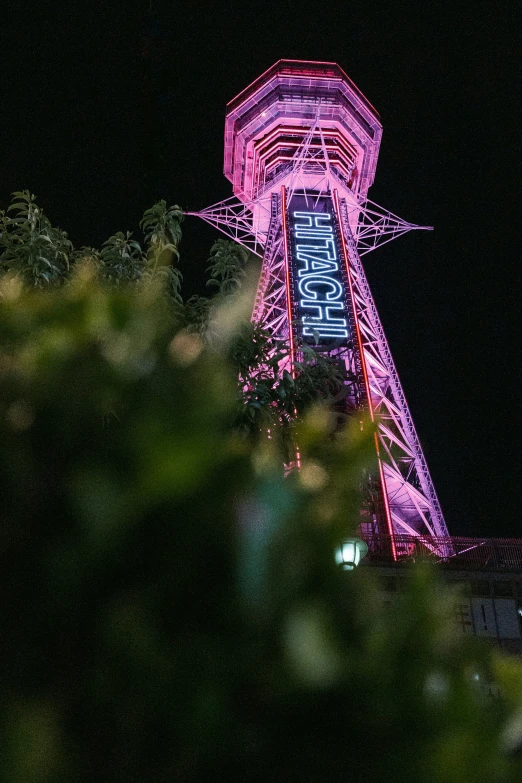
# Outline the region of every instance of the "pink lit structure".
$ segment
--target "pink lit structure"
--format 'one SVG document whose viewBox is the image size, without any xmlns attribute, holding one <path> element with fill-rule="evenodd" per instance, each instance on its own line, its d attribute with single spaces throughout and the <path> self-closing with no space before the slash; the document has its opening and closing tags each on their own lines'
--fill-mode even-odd
<svg viewBox="0 0 522 783">
<path fill-rule="evenodd" d="M 377 425 L 375 475 L 369 477 L 369 505 L 361 514 L 361 530 L 366 537 L 385 536 L 391 543 L 393 557 L 403 554 L 400 542 L 448 537 L 447 529 L 361 261 L 360 257 L 409 230 L 430 228 L 409 223 L 368 200 L 367 193 L 374 179 L 382 131 L 377 112 L 337 64 L 280 60 L 228 104 L 225 126 L 225 175 L 232 182 L 234 197 L 195 213 L 264 259 L 252 318 L 289 342 L 292 362 L 299 359 L 301 346 L 307 342 L 336 359 L 345 377 L 342 407 L 350 414 L 366 408 Z"/>
</svg>

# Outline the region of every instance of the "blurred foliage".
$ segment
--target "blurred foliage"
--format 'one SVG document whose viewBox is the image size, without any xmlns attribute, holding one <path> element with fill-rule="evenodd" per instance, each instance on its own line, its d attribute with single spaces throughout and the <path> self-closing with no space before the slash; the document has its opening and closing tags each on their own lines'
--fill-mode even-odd
<svg viewBox="0 0 522 783">
<path fill-rule="evenodd" d="M 118 232 L 105 241 L 99 256 L 102 268 L 102 277 L 109 282 L 118 285 L 135 282 L 141 279 L 145 266 L 145 258 L 141 247 L 138 241 L 132 239 L 132 233 L 127 231 L 126 234 Z"/>
<path fill-rule="evenodd" d="M 260 418 L 246 438 L 238 414 L 238 367 L 243 389 L 253 371 L 261 395 L 266 358 L 283 349 L 254 325 L 238 323 L 234 314 L 246 309 L 236 297 L 225 295 L 213 306 L 211 340 L 174 310 L 161 276 L 146 285 L 109 286 L 99 277 L 98 257 L 87 249 L 65 285 L 28 288 L 17 269 L 3 279 L 0 292 L 0 483 L 2 488 L 0 644 L 1 720 L 0 781 L 7 783 L 212 783 L 216 781 L 314 783 L 338 779 L 422 783 L 516 783 L 522 774 L 522 677 L 520 663 L 460 633 L 452 615 L 457 596 L 439 584 L 434 573 L 413 569 L 394 605 L 387 603 L 369 567 L 348 573 L 335 569 L 332 553 L 340 538 L 356 530 L 361 504 L 361 478 L 373 454 L 371 425 L 351 418 L 341 430 L 321 394 L 304 391 L 298 416 L 289 401 L 287 432 L 300 443 L 301 469 L 284 477 L 285 443 Z M 482 682 L 498 685 L 498 699 L 487 698 Z M 281 380 L 291 401 L 290 379 Z M 269 382 L 266 409 L 274 402 Z M 253 391 L 243 392 L 247 407 Z"/>
<path fill-rule="evenodd" d="M 6 211 L 0 212 L 0 268 L 15 275 L 25 283 L 39 287 L 57 286 L 68 281 L 76 266 L 87 261 L 94 267 L 100 280 L 111 285 L 122 286 L 137 283 L 144 287 L 159 278 L 164 284 L 164 290 L 178 306 L 182 301 L 180 292 L 182 277 L 181 272 L 171 263 L 179 258 L 178 245 L 181 239 L 182 209 L 177 205 L 167 207 L 165 200 L 160 200 L 144 213 L 140 226 L 144 235 L 145 249 L 131 232 L 117 232 L 104 242 L 101 251 L 88 247 L 75 249 L 65 233 L 61 229 L 53 227 L 41 208 L 36 203 L 36 197 L 27 190 L 14 192 L 12 202 Z"/>
<path fill-rule="evenodd" d="M 182 235 L 183 211 L 178 205 L 170 206 L 162 199 L 145 211 L 140 223 L 144 238 L 143 247 L 130 231 L 116 233 L 104 242 L 100 251 L 89 246 L 76 250 L 63 231 L 53 227 L 29 191 L 18 191 L 13 194 L 12 202 L 5 213 L 1 213 L 0 267 L 21 282 L 41 288 L 69 283 L 86 266 L 101 284 L 121 288 L 135 285 L 141 293 L 151 286 L 156 295 L 164 294 L 168 304 L 168 316 L 177 326 L 197 335 L 207 343 L 219 348 L 220 340 L 216 338 L 217 313 L 228 312 L 229 333 L 226 354 L 236 367 L 238 380 L 236 427 L 246 438 L 264 438 L 268 428 L 284 449 L 286 463 L 295 460 L 295 445 L 290 426 L 316 401 L 332 401 L 342 388 L 342 379 L 337 365 L 308 346 L 302 347 L 302 361 L 294 363 L 294 372 L 290 374 L 288 346 L 275 338 L 259 324 L 245 324 L 232 296 L 242 289 L 248 298 L 248 266 L 254 256 L 238 243 L 220 238 L 211 247 L 207 286 L 214 289 L 212 297 L 193 295 L 184 302 L 182 295 L 182 274 L 177 265 L 180 255 L 178 248 Z M 16 217 L 9 216 L 9 212 L 16 212 Z"/>
<path fill-rule="evenodd" d="M 232 293 L 240 289 L 246 275 L 245 268 L 250 255 L 248 250 L 234 241 L 219 238 L 212 246 L 207 271 L 209 275 L 207 286 L 217 288 L 221 294 Z"/>
<path fill-rule="evenodd" d="M 287 369 L 290 365 L 288 344 L 275 337 L 258 324 L 248 322 L 242 325 L 235 334 L 228 351 L 229 357 L 238 374 L 239 388 L 236 425 L 241 432 L 252 438 L 265 438 L 268 430 L 272 439 L 277 439 L 288 463 L 294 459 L 296 447 L 293 436 L 296 424 L 313 405 L 321 402 L 328 405 L 343 388 L 342 375 L 337 365 L 307 345 L 302 346 L 303 361 L 293 363 L 293 374 Z"/>
<path fill-rule="evenodd" d="M 34 195 L 27 191 L 15 191 L 11 203 L 6 212 L 0 211 L 0 263 L 4 271 L 11 270 L 18 274 L 24 282 L 39 287 L 58 284 L 64 280 L 69 268 L 69 255 L 72 251 L 72 245 L 65 232 L 53 227 L 48 219 L 36 204 Z M 10 212 L 15 214 L 10 216 Z"/>
<path fill-rule="evenodd" d="M 168 208 L 165 200 L 160 200 L 151 208 L 146 210 L 140 224 L 145 236 L 145 241 L 148 245 L 147 257 L 148 265 L 144 275 L 148 281 L 154 280 L 159 276 L 163 278 L 166 290 L 174 302 L 178 305 L 182 303 L 181 292 L 182 275 L 179 269 L 173 265 L 173 261 L 179 258 L 178 244 L 181 240 L 181 223 L 183 219 L 182 209 L 177 205 Z"/>
</svg>

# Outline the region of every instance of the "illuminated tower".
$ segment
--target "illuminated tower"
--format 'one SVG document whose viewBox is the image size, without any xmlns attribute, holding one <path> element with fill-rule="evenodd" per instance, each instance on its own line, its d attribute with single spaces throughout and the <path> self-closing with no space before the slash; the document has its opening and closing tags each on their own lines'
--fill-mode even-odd
<svg viewBox="0 0 522 783">
<path fill-rule="evenodd" d="M 448 536 L 446 526 L 361 261 L 361 256 L 410 229 L 427 228 L 410 224 L 377 206 L 366 197 L 373 181 L 382 133 L 378 113 L 337 64 L 280 60 L 228 104 L 225 128 L 225 175 L 233 184 L 234 197 L 195 213 L 263 258 L 253 318 L 289 343 L 292 361 L 298 359 L 301 345 L 307 342 L 336 359 L 344 374 L 345 407 L 349 413 L 368 408 L 377 425 L 375 474 L 370 481 L 374 502 L 362 517 L 366 533 L 431 537 Z"/>
</svg>

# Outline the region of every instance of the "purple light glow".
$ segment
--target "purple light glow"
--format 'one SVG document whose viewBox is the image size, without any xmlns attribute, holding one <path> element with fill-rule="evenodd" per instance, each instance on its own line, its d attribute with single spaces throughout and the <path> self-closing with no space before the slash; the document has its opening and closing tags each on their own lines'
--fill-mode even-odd
<svg viewBox="0 0 522 783">
<path fill-rule="evenodd" d="M 195 213 L 264 258 L 253 316 L 276 336 L 289 342 L 292 375 L 303 342 L 319 339 L 318 349 L 332 356 L 345 373 L 344 413 L 355 415 L 366 408 L 375 424 L 376 471 L 369 481 L 374 490 L 371 502 L 361 518 L 361 534 L 387 536 L 393 560 L 403 556 L 401 537 L 448 537 L 448 532 L 361 261 L 361 255 L 407 231 L 418 228 L 367 200 L 367 192 L 374 178 L 383 126 L 375 109 L 336 63 L 280 60 L 228 103 L 225 130 L 225 174 L 233 184 L 234 198 Z"/>
</svg>

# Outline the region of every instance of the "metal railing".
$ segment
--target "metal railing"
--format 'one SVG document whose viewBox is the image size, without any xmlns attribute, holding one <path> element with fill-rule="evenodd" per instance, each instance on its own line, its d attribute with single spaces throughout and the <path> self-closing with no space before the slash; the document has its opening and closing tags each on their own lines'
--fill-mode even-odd
<svg viewBox="0 0 522 783">
<path fill-rule="evenodd" d="M 368 559 L 373 563 L 394 563 L 392 552 L 395 547 L 397 562 L 403 562 L 424 560 L 441 563 L 456 568 L 493 568 L 507 570 L 522 570 L 522 539 L 493 538 L 441 537 L 422 536 L 369 534 L 364 536 L 368 549 Z"/>
</svg>

